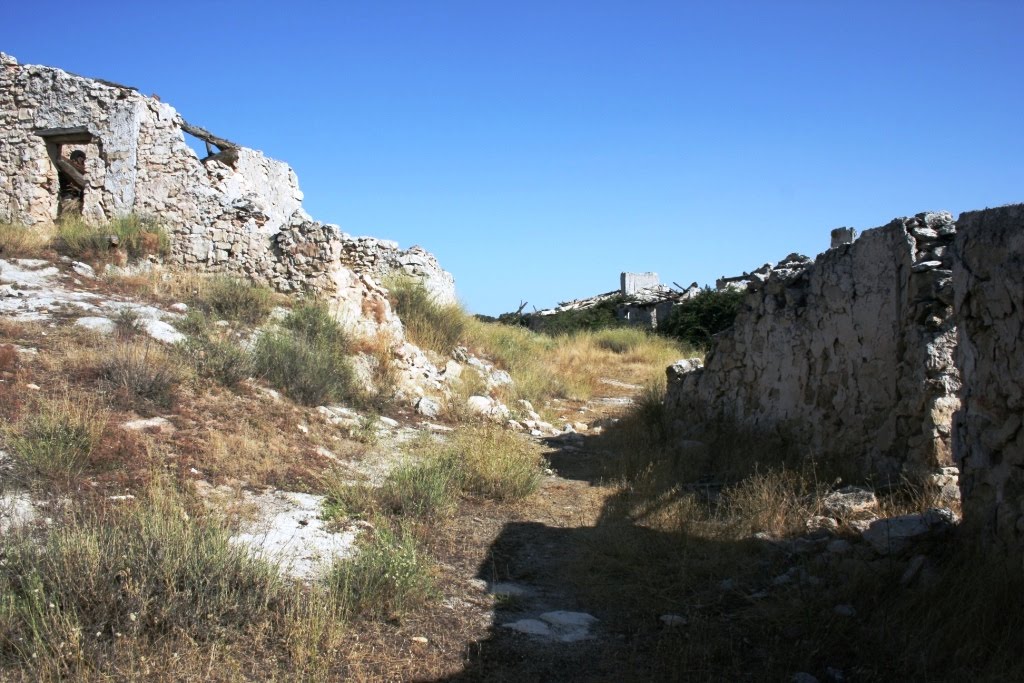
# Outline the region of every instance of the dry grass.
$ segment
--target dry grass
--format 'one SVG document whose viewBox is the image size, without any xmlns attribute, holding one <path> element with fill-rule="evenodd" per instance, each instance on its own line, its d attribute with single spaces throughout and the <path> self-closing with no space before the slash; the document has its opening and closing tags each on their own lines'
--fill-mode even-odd
<svg viewBox="0 0 1024 683">
<path fill-rule="evenodd" d="M 44 256 L 47 252 L 54 234 L 54 227 L 49 225 L 35 226 L 27 226 L 0 222 L 0 258 L 39 258 Z"/>
<path fill-rule="evenodd" d="M 127 341 L 116 346 L 100 360 L 99 375 L 110 387 L 121 403 L 130 408 L 148 404 L 163 408 L 169 408 L 173 401 L 175 388 L 183 379 L 180 362 L 155 341 Z"/>
<path fill-rule="evenodd" d="M 407 336 L 414 344 L 445 356 L 452 352 L 461 339 L 469 318 L 463 309 L 457 304 L 441 304 L 436 301 L 419 280 L 408 277 L 392 277 L 387 280 L 385 285 L 389 291 L 390 303 L 405 326 Z"/>
<path fill-rule="evenodd" d="M 10 450 L 19 473 L 28 480 L 41 480 L 67 488 L 84 470 L 106 427 L 107 414 L 92 398 L 67 392 L 50 397 L 41 397 L 33 402 L 14 425 L 6 426 L 1 433 Z"/>
<path fill-rule="evenodd" d="M 466 326 L 465 341 L 472 350 L 492 360 L 501 368 L 508 370 L 516 381 L 507 399 L 524 398 L 540 406 L 548 398 L 568 398 L 584 400 L 594 395 L 604 378 L 625 379 L 635 384 L 664 383 L 664 368 L 680 358 L 694 355 L 691 350 L 672 340 L 631 328 L 619 328 L 552 337 L 531 332 L 526 328 L 473 321 Z"/>
</svg>

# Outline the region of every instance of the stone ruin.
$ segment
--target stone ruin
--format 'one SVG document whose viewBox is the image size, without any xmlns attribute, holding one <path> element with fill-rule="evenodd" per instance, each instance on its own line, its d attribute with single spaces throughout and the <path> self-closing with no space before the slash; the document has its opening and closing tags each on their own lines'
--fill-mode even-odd
<svg viewBox="0 0 1024 683">
<path fill-rule="evenodd" d="M 962 374 L 961 408 L 954 418 L 954 453 L 960 467 L 965 525 L 1016 553 L 1018 557 L 1024 555 L 1024 335 L 1024 204 L 961 214 L 958 220 L 958 234 L 953 246 L 954 313 L 958 326 L 957 362 Z"/>
<path fill-rule="evenodd" d="M 384 330 L 401 339 L 401 324 L 391 311 L 380 280 L 395 271 L 419 278 L 440 301 L 454 302 L 454 281 L 431 254 L 418 247 L 402 251 L 395 242 L 346 235 L 336 226 L 313 220 L 302 208 L 302 196 L 295 173 L 287 165 L 189 124 L 172 106 L 123 85 L 77 76 L 52 67 L 19 64 L 12 56 L 0 54 L 0 219 L 32 225 L 54 222 L 61 210 L 61 183 L 68 172 L 66 156 L 75 149 L 86 154 L 79 209 L 84 219 L 97 222 L 129 214 L 158 218 L 171 235 L 169 265 L 233 274 L 268 284 L 281 292 L 304 292 L 326 297 L 339 320 L 369 334 Z M 186 132 L 206 143 L 208 155 L 201 159 L 186 142 Z"/>
<path fill-rule="evenodd" d="M 805 448 L 808 456 L 841 464 L 857 476 L 884 484 L 905 479 L 920 485 L 949 483 L 959 469 L 965 524 L 1002 543 L 1017 559 L 1024 554 L 1024 360 L 1024 204 L 961 214 L 957 222 L 947 213 L 921 213 L 863 233 L 858 239 L 850 229 L 833 232 L 833 247 L 813 260 L 792 256 L 777 267 L 746 280 L 747 296 L 732 328 L 720 334 L 703 364 L 694 358 L 669 367 L 666 403 L 684 437 L 716 437 L 711 424 L 782 437 Z"/>
</svg>

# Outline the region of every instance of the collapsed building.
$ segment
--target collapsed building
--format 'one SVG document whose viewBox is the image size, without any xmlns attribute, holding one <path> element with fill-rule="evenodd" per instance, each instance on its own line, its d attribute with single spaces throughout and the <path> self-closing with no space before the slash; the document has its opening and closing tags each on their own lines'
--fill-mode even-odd
<svg viewBox="0 0 1024 683">
<path fill-rule="evenodd" d="M 666 406 L 684 437 L 718 438 L 723 430 L 739 428 L 799 445 L 809 458 L 838 465 L 854 476 L 884 484 L 907 481 L 920 485 L 943 483 L 959 471 L 965 521 L 1020 555 L 1024 552 L 1024 364 L 1019 350 L 1024 331 L 1024 204 L 962 214 L 956 222 L 948 213 L 921 213 L 854 236 L 852 229 L 834 230 L 832 247 L 813 260 L 792 257 L 754 278 L 746 278 L 746 297 L 733 326 L 719 335 L 703 363 L 693 358 L 669 367 Z"/>
<path fill-rule="evenodd" d="M 420 279 L 440 301 L 455 301 L 454 280 L 428 252 L 418 247 L 402 251 L 395 242 L 347 235 L 336 226 L 313 220 L 302 208 L 303 197 L 295 172 L 287 165 L 188 123 L 172 106 L 124 85 L 73 75 L 57 68 L 20 64 L 13 57 L 0 53 L 0 188 L 0 219 L 31 225 L 51 223 L 68 212 L 80 213 L 85 220 L 99 222 L 130 214 L 158 219 L 170 235 L 169 264 L 243 276 L 285 292 L 306 292 L 327 298 L 339 320 L 370 333 L 383 329 L 401 337 L 401 324 L 391 311 L 380 281 L 390 273 L 405 273 Z M 186 141 L 187 133 L 206 145 L 207 153 L 202 159 Z"/>
<path fill-rule="evenodd" d="M 611 307 L 616 319 L 630 325 L 651 329 L 655 329 L 666 320 L 676 305 L 697 295 L 701 290 L 695 282 L 686 288 L 668 286 L 660 282 L 659 274 L 652 272 L 637 273 L 621 272 L 619 289 L 585 298 L 560 303 L 557 307 L 520 315 L 527 326 L 536 331 L 545 330 L 552 320 L 563 314 L 585 311 L 602 307 Z"/>
</svg>

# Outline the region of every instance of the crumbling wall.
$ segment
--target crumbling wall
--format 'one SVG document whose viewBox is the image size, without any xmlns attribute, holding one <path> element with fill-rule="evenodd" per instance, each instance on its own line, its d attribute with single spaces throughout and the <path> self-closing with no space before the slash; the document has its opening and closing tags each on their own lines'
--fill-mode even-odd
<svg viewBox="0 0 1024 683">
<path fill-rule="evenodd" d="M 748 294 L 733 327 L 720 335 L 703 368 L 694 370 L 692 364 L 670 367 L 666 404 L 688 431 L 696 432 L 708 424 L 739 424 L 754 431 L 784 436 L 805 448 L 809 458 L 840 463 L 859 476 L 885 481 L 904 476 L 922 483 L 933 470 L 951 463 L 950 425 L 952 412 L 958 407 L 959 378 L 953 360 L 956 332 L 951 314 L 952 294 L 949 247 L 956 230 L 949 213 L 924 213 L 866 232 L 853 243 L 842 243 L 811 261 L 793 255 L 763 278 L 749 279 Z"/>
<path fill-rule="evenodd" d="M 454 300 L 454 282 L 430 254 L 417 247 L 403 252 L 393 243 L 379 242 L 378 258 L 364 258 L 365 245 L 376 240 L 346 236 L 335 226 L 314 221 L 302 210 L 302 196 L 295 173 L 285 164 L 246 147 L 233 148 L 229 159 L 200 159 L 185 141 L 183 120 L 173 107 L 128 87 L 76 76 L 51 67 L 18 64 L 12 57 L 0 54 L 0 188 L 0 217 L 32 225 L 57 219 L 58 176 L 39 130 L 85 127 L 97 142 L 94 153 L 87 155 L 83 216 L 98 221 L 130 213 L 157 217 L 171 232 L 171 263 L 207 270 L 231 272 L 268 283 L 284 292 L 308 291 L 333 297 L 346 282 L 361 280 L 336 272 L 343 267 L 374 279 L 378 287 L 344 295 L 371 299 L 373 308 L 387 307 L 379 291 L 380 277 L 390 269 L 413 273 L 440 297 Z"/>
<path fill-rule="evenodd" d="M 955 419 L 955 449 L 960 471 L 965 524 L 1002 543 L 1016 556 L 1024 554 L 1024 363 L 1024 204 L 962 214 L 958 220 L 958 234 L 953 248 L 954 308 L 959 327 L 957 360 L 963 376 L 962 406 Z"/>
</svg>

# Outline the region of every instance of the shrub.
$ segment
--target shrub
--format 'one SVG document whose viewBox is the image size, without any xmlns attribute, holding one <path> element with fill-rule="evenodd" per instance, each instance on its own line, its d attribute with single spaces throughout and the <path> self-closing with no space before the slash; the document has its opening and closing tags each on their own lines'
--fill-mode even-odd
<svg viewBox="0 0 1024 683">
<path fill-rule="evenodd" d="M 181 343 L 179 348 L 198 375 L 212 379 L 226 387 L 233 387 L 253 374 L 254 364 L 252 353 L 229 339 L 218 339 L 205 336 L 189 336 L 187 340 Z"/>
<path fill-rule="evenodd" d="M 0 258 L 26 258 L 39 257 L 46 249 L 50 241 L 51 235 L 49 229 L 42 229 L 36 226 L 32 227 L 9 223 L 0 223 Z"/>
<path fill-rule="evenodd" d="M 100 374 L 124 399 L 139 399 L 151 402 L 162 407 L 168 407 L 172 401 L 174 388 L 181 378 L 178 362 L 154 342 L 145 341 L 141 342 L 130 342 L 118 345 L 101 361 Z"/>
<path fill-rule="evenodd" d="M 5 437 L 19 470 L 30 478 L 41 478 L 64 484 L 70 483 L 85 467 L 92 452 L 98 444 L 105 426 L 106 416 L 93 401 L 83 397 L 66 395 L 57 398 L 39 399 L 28 413 L 12 427 L 4 428 Z"/>
<path fill-rule="evenodd" d="M 318 405 L 328 402 L 359 398 L 360 394 L 348 356 L 349 344 L 347 337 L 330 315 L 324 305 L 319 303 L 304 303 L 290 313 L 282 323 L 283 330 L 266 331 L 259 337 L 254 350 L 254 364 L 256 372 L 298 402 L 308 405 Z"/>
<path fill-rule="evenodd" d="M 328 576 L 327 582 L 346 613 L 355 615 L 360 614 L 396 616 L 422 605 L 434 594 L 435 590 L 429 562 L 419 549 L 415 536 L 411 529 L 401 526 L 395 531 L 382 524 L 375 529 L 369 542 L 362 544 L 355 559 L 336 562 Z"/>
<path fill-rule="evenodd" d="M 448 447 L 448 453 L 459 456 L 462 467 L 462 489 L 469 493 L 497 500 L 514 500 L 523 498 L 535 491 L 540 481 L 544 462 L 539 445 L 532 441 L 498 426 L 487 425 L 467 429 L 460 432 Z"/>
<path fill-rule="evenodd" d="M 466 327 L 468 317 L 459 305 L 438 303 L 419 280 L 407 277 L 391 278 L 386 284 L 389 290 L 391 304 L 406 328 L 407 333 L 412 343 L 448 356 L 460 341 Z"/>
<path fill-rule="evenodd" d="M 143 324 L 142 319 L 137 310 L 126 307 L 120 309 L 114 319 L 115 331 L 117 337 L 123 340 L 129 340 L 134 338 L 142 332 L 143 328 Z"/>
<path fill-rule="evenodd" d="M 618 318 L 618 308 L 628 301 L 625 297 L 619 295 L 610 297 L 590 307 L 563 311 L 548 315 L 531 315 L 523 318 L 533 330 L 551 335 L 569 334 L 580 331 L 593 331 L 624 326 L 629 324 Z"/>
<path fill-rule="evenodd" d="M 246 635 L 253 626 L 274 629 L 274 615 L 296 601 L 296 593 L 282 581 L 274 567 L 249 555 L 243 547 L 230 543 L 226 529 L 188 514 L 178 497 L 166 490 L 156 489 L 139 502 L 118 508 L 74 515 L 62 523 L 47 527 L 41 538 L 17 537 L 7 543 L 0 572 L 0 656 L 28 667 L 55 667 L 61 675 L 54 678 L 77 679 L 110 655 L 111 648 L 159 644 L 184 634 L 189 642 L 208 642 L 221 647 Z"/>
<path fill-rule="evenodd" d="M 269 288 L 244 279 L 224 275 L 212 277 L 201 283 L 201 287 L 192 300 L 192 304 L 213 315 L 228 320 L 253 325 L 260 324 L 266 319 L 273 307 L 273 293 Z"/>
<path fill-rule="evenodd" d="M 672 336 L 698 348 L 706 349 L 710 347 L 715 334 L 731 327 L 740 308 L 745 292 L 729 289 L 717 291 L 706 288 L 693 298 L 683 302 L 674 307 L 668 317 L 659 327 L 660 332 Z"/>
</svg>

